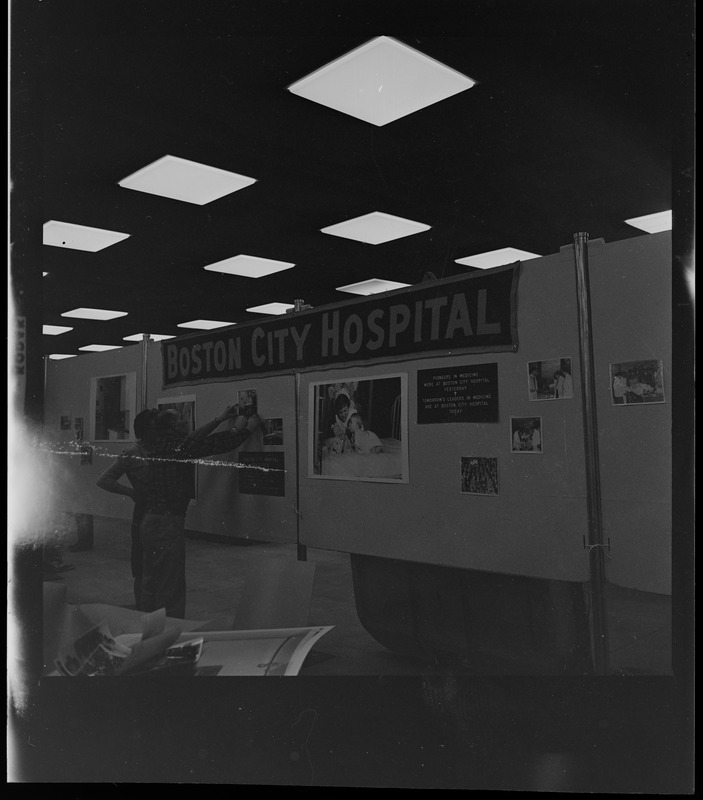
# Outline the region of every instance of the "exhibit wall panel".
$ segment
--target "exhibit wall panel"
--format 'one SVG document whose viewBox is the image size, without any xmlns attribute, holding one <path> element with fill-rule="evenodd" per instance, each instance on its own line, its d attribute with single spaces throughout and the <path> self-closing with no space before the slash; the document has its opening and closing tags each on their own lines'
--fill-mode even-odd
<svg viewBox="0 0 703 800">
<path fill-rule="evenodd" d="M 149 407 L 156 407 L 159 400 L 178 402 L 181 398 L 195 398 L 195 426 L 199 427 L 213 419 L 239 400 L 239 392 L 256 391 L 257 411 L 268 427 L 253 433 L 235 452 L 204 458 L 197 464 L 197 493 L 189 505 L 185 528 L 195 531 L 239 538 L 276 542 L 293 542 L 297 541 L 295 423 L 295 377 L 291 375 L 253 377 L 235 381 L 204 382 L 189 386 L 162 389 L 162 371 L 161 348 L 158 343 L 149 343 L 147 394 Z M 226 430 L 233 423 L 223 423 L 216 431 Z"/>
<path fill-rule="evenodd" d="M 564 580 L 588 580 L 588 558 L 582 542 L 587 533 L 586 496 L 575 278 L 572 253 L 564 252 L 521 264 L 517 304 L 518 350 L 509 352 L 436 356 L 403 360 L 357 368 L 304 373 L 301 377 L 301 405 L 303 409 L 317 381 L 340 382 L 394 373 L 407 374 L 407 482 L 372 482 L 361 479 L 331 479 L 314 473 L 309 442 L 316 435 L 313 419 L 301 420 L 300 523 L 301 542 L 308 546 L 440 565 Z M 465 368 L 478 374 L 489 365 L 496 365 L 497 420 L 476 422 L 418 422 L 418 406 L 428 399 L 418 395 L 418 373 L 442 374 Z M 571 399 L 531 399 L 528 382 L 528 362 L 559 363 L 570 358 L 574 388 Z M 497 493 L 470 493 L 462 483 L 462 458 L 493 459 L 498 472 Z M 543 443 L 541 452 L 512 451 L 511 418 L 539 418 Z"/>
<path fill-rule="evenodd" d="M 186 528 L 193 531 L 255 540 L 293 542 L 297 541 L 296 487 L 295 376 L 289 375 L 162 389 L 161 347 L 150 341 L 147 352 L 146 406 L 154 408 L 161 402 L 179 402 L 186 398 L 194 403 L 196 427 L 204 424 L 238 401 L 238 391 L 256 389 L 259 415 L 268 423 L 267 433 L 258 430 L 235 452 L 203 459 L 196 466 L 196 488 L 186 516 Z M 51 503 L 56 512 L 90 514 L 118 519 L 131 519 L 134 504 L 129 498 L 99 489 L 96 482 L 101 473 L 128 447 L 135 443 L 132 427 L 134 413 L 138 413 L 142 387 L 142 345 L 138 344 L 118 350 L 86 354 L 70 360 L 52 361 L 48 363 L 44 431 L 45 451 L 51 474 Z M 95 415 L 95 381 L 102 376 L 134 376 L 129 383 L 131 416 L 129 420 L 129 440 L 97 440 L 90 437 L 91 414 Z M 76 441 L 75 419 L 83 420 L 84 439 Z M 216 430 L 225 430 L 229 423 L 225 423 Z"/>
<path fill-rule="evenodd" d="M 625 587 L 667 594 L 671 592 L 672 432 L 671 372 L 672 368 L 672 267 L 671 232 L 643 235 L 610 244 L 595 241 L 589 245 L 589 266 L 591 289 L 604 536 L 612 544 L 606 563 L 608 580 Z M 651 362 L 662 362 L 661 390 L 634 397 L 635 402 L 614 403 L 611 366 L 628 366 L 631 372 L 646 372 Z"/>
<path fill-rule="evenodd" d="M 93 514 L 122 519 L 131 519 L 133 504 L 129 498 L 99 490 L 95 485 L 97 478 L 124 449 L 134 444 L 132 428 L 133 417 L 138 411 L 138 400 L 141 390 L 141 346 L 135 345 L 101 353 L 85 353 L 75 358 L 57 361 L 49 360 L 46 370 L 45 408 L 43 432 L 43 441 L 48 461 L 51 465 L 51 503 L 56 512 Z M 124 426 L 129 438 L 119 439 L 95 439 L 96 389 L 95 381 L 100 378 L 114 378 L 126 375 L 122 391 L 128 394 L 122 398 L 130 413 L 124 417 Z M 78 438 L 78 431 L 82 430 L 82 438 Z"/>
</svg>

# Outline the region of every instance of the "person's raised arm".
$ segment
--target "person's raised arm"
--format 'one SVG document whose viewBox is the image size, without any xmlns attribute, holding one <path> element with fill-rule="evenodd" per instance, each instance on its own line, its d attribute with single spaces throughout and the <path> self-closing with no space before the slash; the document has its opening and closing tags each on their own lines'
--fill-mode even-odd
<svg viewBox="0 0 703 800">
<path fill-rule="evenodd" d="M 243 416 L 237 416 L 234 425 L 231 429 L 216 433 L 202 434 L 201 438 L 188 437 L 182 444 L 182 452 L 189 457 L 206 457 L 235 450 L 255 431 L 262 425 L 262 420 L 256 413 L 247 417 Z M 210 423 L 210 431 L 225 419 L 232 418 L 236 412 L 236 406 L 228 409 L 219 417 Z M 205 425 L 201 430 L 207 430 L 209 425 Z"/>
<path fill-rule="evenodd" d="M 119 482 L 119 480 L 126 472 L 126 468 L 123 460 L 118 458 L 99 477 L 96 482 L 97 486 L 105 491 L 130 497 L 133 501 L 137 502 L 137 495 L 134 489 L 129 486 Z"/>
<path fill-rule="evenodd" d="M 201 426 L 188 436 L 188 440 L 199 441 L 214 432 L 219 425 L 229 419 L 234 419 L 239 417 L 239 409 L 238 405 L 234 405 L 228 407 L 219 415 L 209 422 Z"/>
</svg>

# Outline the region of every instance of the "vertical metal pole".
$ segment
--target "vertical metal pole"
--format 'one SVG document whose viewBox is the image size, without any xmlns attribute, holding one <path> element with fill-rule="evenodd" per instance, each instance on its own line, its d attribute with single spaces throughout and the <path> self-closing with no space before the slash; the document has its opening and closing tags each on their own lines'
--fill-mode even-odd
<svg viewBox="0 0 703 800">
<path fill-rule="evenodd" d="M 140 400 L 140 405 L 139 412 L 144 411 L 147 407 L 147 374 L 148 352 L 148 345 L 150 338 L 149 334 L 142 334 L 142 365 L 141 387 Z"/>
<path fill-rule="evenodd" d="M 580 354 L 582 369 L 582 396 L 589 540 L 589 560 L 592 596 L 595 669 L 598 675 L 609 674 L 609 653 L 605 593 L 605 561 L 599 464 L 598 436 L 595 391 L 595 380 L 588 266 L 588 233 L 579 232 L 573 235 L 577 290 L 577 302 Z"/>
<path fill-rule="evenodd" d="M 300 543 L 300 490 L 299 492 L 300 481 L 299 470 L 300 466 L 299 449 L 299 425 L 300 403 L 300 373 L 296 372 L 295 375 L 295 441 L 296 463 L 296 497 L 295 504 L 296 528 L 297 560 L 302 561 L 307 561 L 307 548 Z"/>
</svg>

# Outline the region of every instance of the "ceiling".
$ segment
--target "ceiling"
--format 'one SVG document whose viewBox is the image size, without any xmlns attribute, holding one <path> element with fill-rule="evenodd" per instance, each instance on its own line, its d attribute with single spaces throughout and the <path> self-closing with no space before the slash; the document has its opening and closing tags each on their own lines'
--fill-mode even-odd
<svg viewBox="0 0 703 800">
<path fill-rule="evenodd" d="M 245 309 L 268 302 L 292 303 L 298 298 L 315 307 L 352 298 L 337 287 L 374 277 L 415 285 L 430 273 L 439 279 L 472 271 L 455 259 L 508 246 L 544 255 L 558 252 L 578 230 L 610 242 L 644 234 L 623 220 L 672 208 L 672 150 L 687 23 L 666 0 L 529 0 L 437 0 L 429 4 L 296 1 L 152 0 L 90 3 L 25 1 L 11 6 L 11 215 L 15 274 L 40 276 L 42 324 L 74 326 L 72 332 L 42 338 L 43 353 L 77 353 L 86 344 L 126 345 L 122 337 L 138 333 L 186 335 L 178 323 L 203 318 L 242 324 L 263 318 Z M 290 93 L 288 85 L 379 35 L 387 35 L 478 81 L 474 87 L 380 128 Z M 202 206 L 122 188 L 118 181 L 167 154 L 257 178 L 253 185 Z M 428 231 L 377 246 L 320 233 L 320 229 L 376 210 L 431 225 Z M 128 233 L 130 238 L 95 253 L 41 245 L 43 223 L 52 219 Z M 294 268 L 255 280 L 203 270 L 204 266 L 242 253 L 296 264 Z M 60 314 L 76 307 L 116 308 L 128 314 L 110 322 L 68 320 Z"/>
</svg>

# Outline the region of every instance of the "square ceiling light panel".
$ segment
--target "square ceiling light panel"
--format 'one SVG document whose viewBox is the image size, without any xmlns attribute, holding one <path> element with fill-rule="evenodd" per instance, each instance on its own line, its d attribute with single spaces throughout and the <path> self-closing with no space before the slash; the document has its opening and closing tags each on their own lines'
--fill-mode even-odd
<svg viewBox="0 0 703 800">
<path fill-rule="evenodd" d="M 82 351 L 101 352 L 108 351 L 114 349 L 120 349 L 123 347 L 120 345 L 109 345 L 95 344 L 92 344 L 77 348 Z"/>
<path fill-rule="evenodd" d="M 378 126 L 382 126 L 471 88 L 476 81 L 390 37 L 380 36 L 322 67 L 288 87 L 291 93 Z"/>
<path fill-rule="evenodd" d="M 285 262 L 241 254 L 206 266 L 205 270 L 252 278 L 259 278 L 295 267 L 294 263 Z"/>
<path fill-rule="evenodd" d="M 198 319 L 178 324 L 177 327 L 184 328 L 189 328 L 203 330 L 210 330 L 222 327 L 232 326 L 237 323 L 221 321 Z"/>
<path fill-rule="evenodd" d="M 49 355 L 48 358 L 52 360 L 61 360 L 76 357 L 76 354 L 63 354 L 55 353 Z"/>
<path fill-rule="evenodd" d="M 670 230 L 672 229 L 672 210 L 665 211 L 625 220 L 626 223 L 648 233 L 655 233 Z"/>
<path fill-rule="evenodd" d="M 361 295 L 370 295 L 407 287 L 412 284 L 401 283 L 374 278 L 340 287 L 336 287 L 338 291 Z"/>
<path fill-rule="evenodd" d="M 70 223 L 50 220 L 43 224 L 43 244 L 53 246 L 92 252 L 96 252 L 129 238 L 130 234 L 123 233 Z"/>
<path fill-rule="evenodd" d="M 155 341 L 159 341 L 174 338 L 176 337 L 172 335 L 148 334 L 150 340 Z M 136 334 L 124 337 L 123 338 L 124 341 L 143 341 L 144 334 L 138 333 L 140 334 Z"/>
<path fill-rule="evenodd" d="M 320 232 L 340 237 L 375 245 L 384 243 L 420 233 L 429 230 L 431 226 L 380 212 L 374 212 L 323 228 Z"/>
<path fill-rule="evenodd" d="M 255 183 L 256 179 L 170 155 L 166 155 L 118 182 L 121 187 L 195 204 L 204 205 Z"/>
<path fill-rule="evenodd" d="M 61 316 L 66 317 L 104 321 L 126 316 L 128 312 L 102 309 L 81 307 L 62 313 Z"/>
<path fill-rule="evenodd" d="M 59 335 L 73 330 L 73 327 L 62 326 L 48 325 L 43 325 L 42 331 L 44 335 Z"/>
<path fill-rule="evenodd" d="M 507 247 L 470 256 L 455 260 L 455 263 L 474 267 L 482 269 L 488 269 L 493 267 L 505 265 L 517 261 L 523 261 L 541 257 L 541 255 L 510 247 Z"/>
<path fill-rule="evenodd" d="M 247 308 L 246 311 L 254 313 L 257 313 L 269 315 L 280 315 L 285 313 L 290 310 L 295 309 L 294 305 L 276 302 L 266 304 Z"/>
</svg>

